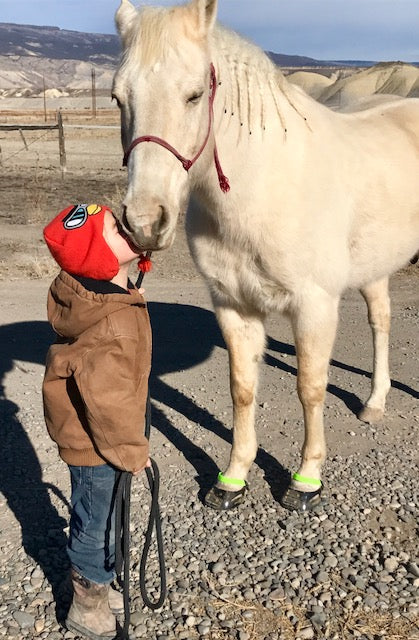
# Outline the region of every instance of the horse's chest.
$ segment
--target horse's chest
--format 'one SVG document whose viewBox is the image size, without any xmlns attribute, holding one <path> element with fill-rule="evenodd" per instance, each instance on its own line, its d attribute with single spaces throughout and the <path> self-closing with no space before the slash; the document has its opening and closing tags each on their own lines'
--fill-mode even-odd
<svg viewBox="0 0 419 640">
<path fill-rule="evenodd" d="M 273 310 L 283 310 L 289 303 L 291 295 L 287 287 L 269 277 L 262 267 L 258 258 L 251 247 L 240 246 L 236 243 L 219 242 L 216 238 L 208 239 L 202 238 L 194 243 L 192 239 L 191 246 L 195 259 L 211 290 L 215 303 L 253 312 L 265 314 Z"/>
</svg>

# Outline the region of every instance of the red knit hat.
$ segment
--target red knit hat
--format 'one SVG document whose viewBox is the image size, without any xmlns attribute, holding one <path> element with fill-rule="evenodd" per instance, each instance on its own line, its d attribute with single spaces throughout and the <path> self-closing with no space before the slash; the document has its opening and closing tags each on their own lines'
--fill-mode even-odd
<svg viewBox="0 0 419 640">
<path fill-rule="evenodd" d="M 59 213 L 45 228 L 43 232 L 46 243 L 52 255 L 62 269 L 72 274 L 100 280 L 111 280 L 119 271 L 119 262 L 103 237 L 104 216 L 107 211 L 111 211 L 108 207 L 95 204 L 79 204 L 70 206 Z"/>
</svg>

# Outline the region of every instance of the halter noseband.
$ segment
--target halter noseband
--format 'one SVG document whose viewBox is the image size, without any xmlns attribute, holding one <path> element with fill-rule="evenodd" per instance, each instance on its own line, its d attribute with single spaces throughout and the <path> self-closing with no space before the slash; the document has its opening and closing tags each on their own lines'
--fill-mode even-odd
<svg viewBox="0 0 419 640">
<path fill-rule="evenodd" d="M 143 142 L 153 142 L 161 145 L 173 154 L 181 163 L 184 169 L 188 172 L 189 170 L 200 156 L 205 148 L 209 138 L 214 118 L 213 109 L 217 83 L 214 65 L 211 62 L 210 69 L 211 74 L 210 81 L 209 104 L 209 118 L 207 134 L 203 143 L 200 149 L 192 159 L 188 159 L 181 155 L 176 149 L 163 139 L 159 137 L 150 135 L 140 136 L 132 141 L 124 155 L 123 162 L 123 166 L 127 166 L 130 154 L 137 145 Z M 214 141 L 214 161 L 217 172 L 220 188 L 225 193 L 230 190 L 228 178 L 224 175 L 219 161 L 217 147 Z"/>
</svg>

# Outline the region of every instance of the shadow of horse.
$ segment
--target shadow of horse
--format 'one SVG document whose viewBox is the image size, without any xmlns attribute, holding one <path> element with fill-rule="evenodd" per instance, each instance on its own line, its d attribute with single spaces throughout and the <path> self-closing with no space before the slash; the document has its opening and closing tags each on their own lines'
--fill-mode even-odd
<svg viewBox="0 0 419 640">
<path fill-rule="evenodd" d="M 179 390 L 168 385 L 162 378 L 164 374 L 188 369 L 208 359 L 215 347 L 226 348 L 214 312 L 193 306 L 161 303 L 148 303 L 153 331 L 153 361 L 150 379 L 151 398 L 176 411 L 192 422 L 198 422 L 204 429 L 231 444 L 233 432 L 205 408 L 198 407 L 191 399 Z M 153 404 L 152 415 L 152 424 L 181 452 L 196 471 L 196 480 L 199 486 L 199 496 L 201 500 L 212 485 L 219 469 L 210 456 L 172 425 L 163 413 Z M 275 499 L 279 499 L 289 485 L 290 473 L 271 455 L 259 446 L 255 462 L 261 469 Z M 297 369 L 269 352 L 296 356 L 295 347 L 268 336 L 265 363 L 272 367 L 296 376 Z M 328 384 L 327 391 L 342 401 L 351 412 L 357 415 L 363 405 L 359 397 L 352 393 L 333 384 Z M 372 373 L 332 359 L 331 366 L 370 378 Z M 392 386 L 414 397 L 419 397 L 414 389 L 400 382 L 392 380 Z"/>
<path fill-rule="evenodd" d="M 58 488 L 45 483 L 42 478 L 42 468 L 29 438 L 18 418 L 19 407 L 5 397 L 4 387 L 0 385 L 0 488 L 21 527 L 24 550 L 42 569 L 52 587 L 57 609 L 57 618 L 61 620 L 68 604 L 62 585 L 69 567 L 66 551 L 66 537 L 63 530 L 67 523 L 58 513 L 50 500 L 49 489 L 65 500 Z M 215 346 L 226 348 L 213 312 L 195 306 L 152 302 L 148 304 L 153 330 L 153 364 L 150 379 L 151 398 L 176 411 L 192 422 L 197 422 L 209 432 L 231 444 L 233 435 L 230 430 L 205 408 L 198 407 L 187 395 L 167 384 L 162 378 L 164 374 L 188 369 L 209 359 Z M 54 340 L 54 335 L 47 322 L 29 321 L 0 326 L 0 343 L 2 347 L 2 367 L 0 371 L 0 382 L 12 368 L 15 360 L 44 364 L 48 347 Z M 185 457 L 195 469 L 201 499 L 213 482 L 218 470 L 212 458 L 171 423 L 160 409 L 152 403 L 152 423 Z M 289 483 L 289 472 L 264 449 L 259 447 L 255 463 L 262 469 L 273 496 L 278 499 Z M 344 402 L 355 414 L 361 405 L 359 398 L 333 385 L 329 385 L 328 391 Z M 294 346 L 268 338 L 267 351 L 295 355 Z M 296 368 L 267 352 L 265 361 L 268 365 L 296 375 Z M 369 377 L 370 373 L 334 360 L 331 365 Z M 405 385 L 393 381 L 392 386 L 417 397 L 417 392 Z"/>
<path fill-rule="evenodd" d="M 329 383 L 327 387 L 327 391 L 342 401 L 353 414 L 357 415 L 362 408 L 363 404 L 358 396 L 334 385 Z M 269 336 L 268 340 L 267 349 L 279 353 L 296 356 L 295 346 L 283 343 Z M 351 373 L 371 379 L 372 375 L 371 373 L 357 367 L 332 359 L 330 365 Z M 268 354 L 264 357 L 266 363 L 285 372 L 290 373 L 295 376 L 297 375 L 297 369 L 278 359 Z M 414 389 L 408 385 L 392 379 L 391 382 L 391 387 L 399 390 L 411 396 L 416 399 L 419 399 L 419 393 Z"/>
<path fill-rule="evenodd" d="M 231 444 L 232 440 L 232 431 L 216 418 L 208 409 L 197 406 L 193 400 L 179 390 L 168 385 L 161 377 L 165 374 L 189 369 L 209 359 L 214 347 L 226 348 L 214 312 L 193 306 L 159 303 L 148 303 L 153 332 L 153 358 L 150 385 L 151 398 L 183 415 L 188 421 L 200 424 L 202 428 Z M 219 470 L 212 458 L 203 450 L 173 426 L 161 410 L 153 404 L 152 409 L 152 425 L 160 431 L 182 454 L 196 470 L 196 480 L 199 486 L 199 498 L 202 502 L 208 490 L 213 484 Z M 289 480 L 289 473 L 276 459 L 259 446 L 255 462 L 264 471 L 265 477 L 273 492 L 285 490 Z"/>
<path fill-rule="evenodd" d="M 65 502 L 65 498 L 57 487 L 44 482 L 42 476 L 42 469 L 33 446 L 23 426 L 18 419 L 19 406 L 6 398 L 3 382 L 5 375 L 14 368 L 14 360 L 43 364 L 48 346 L 54 339 L 54 334 L 46 322 L 33 321 L 10 324 L 0 327 L 0 343 L 2 347 L 2 354 L 0 374 L 0 490 L 21 527 L 22 544 L 26 553 L 40 566 L 51 586 L 56 604 L 57 619 L 61 620 L 65 615 L 69 602 L 69 595 L 66 586 L 69 564 L 66 552 L 67 539 L 64 530 L 67 523 L 58 513 L 51 501 L 49 491 L 51 490 Z"/>
</svg>

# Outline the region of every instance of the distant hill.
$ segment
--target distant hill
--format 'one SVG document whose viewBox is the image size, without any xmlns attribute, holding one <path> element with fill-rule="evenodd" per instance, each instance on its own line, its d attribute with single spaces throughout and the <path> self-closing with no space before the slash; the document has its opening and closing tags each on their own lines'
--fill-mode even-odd
<svg viewBox="0 0 419 640">
<path fill-rule="evenodd" d="M 94 62 L 99 64 L 116 62 L 120 53 L 120 45 L 118 36 L 110 34 L 96 34 L 65 30 L 52 26 L 21 25 L 6 23 L 0 23 L 0 56 L 26 56 L 43 57 L 60 60 L 80 60 Z M 292 67 L 345 65 L 350 66 L 371 66 L 375 62 L 363 61 L 321 61 L 306 56 L 281 54 L 269 51 L 267 53 L 274 62 L 280 66 Z"/>
<path fill-rule="evenodd" d="M 280 54 L 269 51 L 267 53 L 272 60 L 280 67 L 296 67 L 300 68 L 305 67 L 367 67 L 372 66 L 377 63 L 373 61 L 368 61 L 352 60 L 348 61 L 336 60 L 318 60 L 306 56 L 294 55 Z"/>
<path fill-rule="evenodd" d="M 43 90 L 44 82 L 47 89 L 62 89 L 71 93 L 89 90 L 91 86 L 91 71 L 93 66 L 96 71 L 96 86 L 98 90 L 109 90 L 120 53 L 119 38 L 115 35 L 96 34 L 65 30 L 49 26 L 18 25 L 0 22 L 0 97 L 37 95 Z"/>
<path fill-rule="evenodd" d="M 60 60 L 81 60 L 99 64 L 116 63 L 120 52 L 120 45 L 118 36 L 101 34 L 85 33 L 60 29 L 56 27 L 44 26 L 20 25 L 5 23 L 0 23 L 0 56 L 24 56 L 41 57 Z"/>
<path fill-rule="evenodd" d="M 280 67 L 296 67 L 300 68 L 307 67 L 318 67 L 357 68 L 366 68 L 371 67 L 379 63 L 381 61 L 353 60 L 320 60 L 305 56 L 280 54 L 269 51 L 267 51 L 268 56 Z M 419 66 L 419 62 L 411 62 L 408 64 L 415 66 Z"/>
<path fill-rule="evenodd" d="M 47 89 L 59 89 L 70 93 L 88 91 L 91 87 L 91 76 L 92 66 L 96 71 L 96 89 L 109 92 L 113 76 L 120 54 L 119 36 L 111 34 L 97 34 L 66 30 L 51 26 L 20 25 L 0 22 L 0 98 L 16 95 L 38 95 L 43 91 L 44 83 Z M 316 88 L 313 95 L 327 88 L 331 93 L 332 75 L 338 68 L 352 72 L 354 68 L 371 67 L 376 63 L 368 61 L 323 61 L 304 56 L 281 54 L 269 51 L 267 53 L 273 61 L 289 73 L 296 69 L 309 68 L 329 76 L 329 80 L 315 78 Z M 308 86 L 311 81 L 308 77 L 296 76 L 294 80 Z"/>
</svg>

